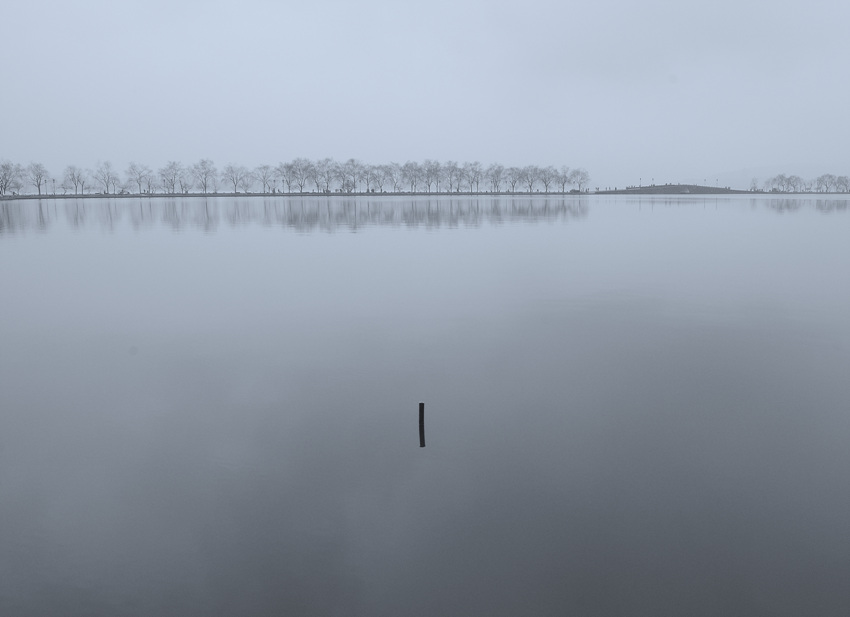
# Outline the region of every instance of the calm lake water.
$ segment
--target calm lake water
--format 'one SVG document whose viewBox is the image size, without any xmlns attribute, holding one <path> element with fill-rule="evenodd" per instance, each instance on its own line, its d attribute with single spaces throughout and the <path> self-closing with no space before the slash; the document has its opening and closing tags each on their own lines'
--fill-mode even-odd
<svg viewBox="0 0 850 617">
<path fill-rule="evenodd" d="M 0 614 L 9 616 L 410 615 L 847 615 L 850 605 L 850 217 L 847 199 L 744 197 L 635 198 L 591 196 L 559 199 L 246 198 L 0 202 Z M 418 402 L 425 401 L 425 449 L 419 443 Z"/>
</svg>

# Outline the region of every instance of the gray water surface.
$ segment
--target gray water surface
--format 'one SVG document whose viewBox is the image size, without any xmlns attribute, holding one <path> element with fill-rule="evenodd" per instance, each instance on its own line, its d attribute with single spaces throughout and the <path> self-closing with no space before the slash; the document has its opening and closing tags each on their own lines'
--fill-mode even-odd
<svg viewBox="0 0 850 617">
<path fill-rule="evenodd" d="M 850 285 L 850 217 L 846 199 L 748 197 L 590 198 L 209 198 L 0 202 L 0 615 L 846 615 L 850 604 Z M 418 401 L 424 401 L 427 447 L 419 448 Z"/>
</svg>

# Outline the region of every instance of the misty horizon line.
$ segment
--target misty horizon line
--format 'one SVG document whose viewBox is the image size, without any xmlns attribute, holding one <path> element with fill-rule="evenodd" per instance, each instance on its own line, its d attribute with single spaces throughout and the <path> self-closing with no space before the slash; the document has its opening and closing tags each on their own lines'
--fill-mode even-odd
<svg viewBox="0 0 850 617">
<path fill-rule="evenodd" d="M 194 191 L 202 194 L 217 193 L 220 187 L 232 187 L 232 193 L 248 193 L 259 187 L 259 193 L 307 193 L 306 187 L 314 185 L 316 193 L 426 192 L 480 193 L 482 184 L 497 193 L 510 185 L 510 192 L 519 192 L 516 186 L 525 187 L 529 193 L 541 187 L 548 193 L 553 186 L 561 186 L 560 193 L 566 193 L 568 185 L 580 192 L 590 183 L 589 173 L 582 168 L 529 165 L 507 167 L 495 162 L 485 168 L 479 161 L 458 163 L 450 160 L 444 163 L 431 159 L 403 163 L 371 164 L 352 158 L 340 163 L 332 158 L 317 159 L 297 158 L 273 166 L 266 164 L 251 169 L 231 162 L 219 170 L 211 159 L 202 159 L 188 166 L 178 161 L 170 161 L 157 170 L 135 162 L 129 164 L 122 177 L 109 161 L 101 162 L 93 170 L 69 164 L 59 177 L 52 175 L 42 163 L 33 162 L 25 167 L 7 160 L 0 161 L 0 196 L 21 193 L 25 187 L 31 187 L 38 196 L 43 191 L 57 195 L 57 187 L 64 194 L 86 194 L 97 188 L 102 194 L 188 194 Z"/>
<path fill-rule="evenodd" d="M 191 166 L 173 160 L 155 171 L 145 164 L 130 163 L 122 177 L 109 161 L 101 162 L 93 169 L 68 164 L 60 177 L 52 175 L 43 164 L 33 162 L 26 166 L 0 159 L 0 198 L 52 196 L 201 195 L 217 194 L 294 195 L 332 194 L 351 195 L 376 194 L 408 194 L 413 195 L 544 194 L 559 195 L 580 193 L 648 190 L 652 187 L 698 187 L 707 191 L 803 193 L 850 193 L 850 176 L 826 173 L 809 179 L 793 174 L 781 173 L 762 182 L 753 177 L 748 188 L 713 185 L 707 182 L 642 183 L 590 188 L 590 174 L 582 168 L 529 165 L 506 167 L 496 162 L 484 167 L 479 161 L 459 163 L 449 160 L 444 163 L 433 159 L 374 165 L 351 158 L 342 163 L 328 157 L 323 159 L 297 158 L 274 166 L 260 165 L 252 169 L 231 163 L 219 170 L 211 159 L 201 159 Z"/>
</svg>

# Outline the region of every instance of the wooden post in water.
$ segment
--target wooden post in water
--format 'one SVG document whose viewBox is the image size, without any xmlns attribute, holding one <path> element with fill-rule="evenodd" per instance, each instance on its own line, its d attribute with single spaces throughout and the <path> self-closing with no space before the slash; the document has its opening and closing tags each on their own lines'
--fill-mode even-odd
<svg viewBox="0 0 850 617">
<path fill-rule="evenodd" d="M 425 447 L 424 421 L 424 402 L 419 402 L 419 427 L 420 447 Z"/>
</svg>

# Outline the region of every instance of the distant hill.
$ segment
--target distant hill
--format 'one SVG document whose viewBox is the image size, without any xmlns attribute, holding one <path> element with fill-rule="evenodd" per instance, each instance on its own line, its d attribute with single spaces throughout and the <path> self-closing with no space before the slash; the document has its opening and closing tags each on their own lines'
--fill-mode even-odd
<svg viewBox="0 0 850 617">
<path fill-rule="evenodd" d="M 707 186 L 692 184 L 667 184 L 663 185 L 635 186 L 615 190 L 597 191 L 597 194 L 614 194 L 621 195 L 626 194 L 631 195 L 636 194 L 656 195 L 709 194 L 737 194 L 748 193 L 751 191 L 721 187 Z"/>
</svg>

